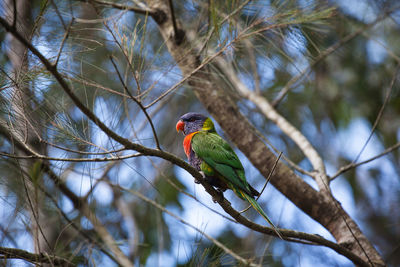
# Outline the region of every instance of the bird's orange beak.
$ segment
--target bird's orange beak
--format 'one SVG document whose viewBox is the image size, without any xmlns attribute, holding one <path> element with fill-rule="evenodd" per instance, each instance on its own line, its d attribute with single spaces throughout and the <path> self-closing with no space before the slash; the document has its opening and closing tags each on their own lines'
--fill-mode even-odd
<svg viewBox="0 0 400 267">
<path fill-rule="evenodd" d="M 185 124 L 182 120 L 179 120 L 177 124 L 176 123 L 176 128 L 177 132 L 181 131 L 183 132 Z"/>
</svg>

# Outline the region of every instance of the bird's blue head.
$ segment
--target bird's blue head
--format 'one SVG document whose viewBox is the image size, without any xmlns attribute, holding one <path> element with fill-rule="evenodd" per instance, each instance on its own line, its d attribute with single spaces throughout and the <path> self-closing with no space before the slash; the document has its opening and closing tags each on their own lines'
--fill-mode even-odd
<svg viewBox="0 0 400 267">
<path fill-rule="evenodd" d="M 191 112 L 189 112 L 180 117 L 179 121 L 176 125 L 176 129 L 178 132 L 181 131 L 186 135 L 187 135 L 194 132 L 201 131 L 211 131 L 209 132 L 215 131 L 214 125 L 210 118 L 207 117 L 199 113 Z"/>
</svg>

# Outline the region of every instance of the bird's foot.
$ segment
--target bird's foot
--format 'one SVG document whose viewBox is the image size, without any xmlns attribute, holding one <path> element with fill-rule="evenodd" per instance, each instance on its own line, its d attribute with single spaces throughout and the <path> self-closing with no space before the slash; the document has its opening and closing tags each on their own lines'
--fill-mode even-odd
<svg viewBox="0 0 400 267">
<path fill-rule="evenodd" d="M 202 175 L 203 179 L 206 179 L 206 176 L 203 171 L 199 171 L 200 174 Z M 200 181 L 196 179 L 195 178 L 195 183 L 198 184 L 200 184 Z"/>
<path fill-rule="evenodd" d="M 218 189 L 216 189 L 217 195 L 218 196 L 213 196 L 212 199 L 214 203 L 216 203 L 223 200 L 224 197 L 223 192 L 222 190 Z"/>
</svg>

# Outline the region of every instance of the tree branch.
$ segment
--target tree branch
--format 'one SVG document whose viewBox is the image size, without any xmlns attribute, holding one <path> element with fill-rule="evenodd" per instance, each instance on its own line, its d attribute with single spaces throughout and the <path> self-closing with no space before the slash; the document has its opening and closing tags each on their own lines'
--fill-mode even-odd
<svg viewBox="0 0 400 267">
<path fill-rule="evenodd" d="M 226 61 L 221 58 L 216 58 L 216 62 L 218 66 L 224 73 L 235 87 L 239 94 L 250 101 L 255 104 L 265 117 L 272 121 L 275 124 L 291 139 L 292 139 L 308 159 L 312 165 L 316 173 L 314 177 L 320 190 L 324 192 L 330 192 L 329 184 L 329 180 L 327 176 L 324 163 L 320 155 L 304 135 L 297 129 L 285 118 L 276 111 L 266 98 L 252 91 L 240 80 Z"/>
<path fill-rule="evenodd" d="M 127 189 L 123 187 L 109 183 L 112 187 L 115 187 L 121 190 L 126 191 L 136 196 L 142 200 L 148 203 L 149 203 L 161 211 L 173 217 L 177 220 L 200 233 L 202 235 L 203 235 L 226 253 L 230 255 L 238 261 L 245 265 L 246 266 L 258 267 L 259 266 L 255 264 L 248 260 L 244 259 L 220 242 L 203 231 L 189 223 L 182 218 L 167 209 L 158 203 L 153 200 L 148 198 L 139 192 L 133 190 Z"/>
<path fill-rule="evenodd" d="M 20 156 L 0 151 L 0 156 L 17 159 L 31 159 L 35 160 L 38 159 L 51 161 L 70 162 L 100 162 L 115 161 L 122 160 L 141 156 L 144 154 L 138 153 L 123 156 L 119 156 L 108 158 L 110 157 L 96 158 L 64 158 L 50 157 L 42 155 L 38 155 Z"/>
<path fill-rule="evenodd" d="M 94 3 L 108 7 L 117 9 L 121 10 L 125 10 L 134 12 L 139 14 L 148 15 L 152 15 L 152 17 L 155 13 L 156 12 L 152 10 L 147 8 L 140 8 L 131 6 L 123 5 L 118 3 L 105 1 L 97 0 L 90 0 L 90 2 Z M 78 1 L 87 2 L 84 0 L 80 0 Z"/>
<path fill-rule="evenodd" d="M 358 160 L 368 144 L 373 135 L 378 124 L 383 114 L 383 112 L 390 98 L 392 91 L 394 85 L 396 80 L 400 65 L 398 64 L 394 73 L 388 89 L 387 90 L 385 98 L 383 103 L 374 122 L 373 126 L 369 135 L 362 148 L 355 158 L 352 163 L 355 164 Z"/>
<path fill-rule="evenodd" d="M 155 141 L 158 149 L 161 150 L 161 149 L 158 137 L 153 122 L 146 109 L 140 101 L 131 94 L 122 77 L 115 62 L 114 61 L 112 56 L 110 56 L 110 59 L 112 63 L 120 81 L 124 88 L 124 89 L 131 99 L 137 104 L 144 114 L 145 114 L 146 118 L 150 124 Z"/>
<path fill-rule="evenodd" d="M 71 267 L 76 266 L 75 264 L 69 261 L 68 260 L 55 255 L 50 255 L 46 253 L 41 253 L 37 254 L 31 253 L 25 250 L 19 249 L 14 248 L 0 247 L 0 254 L 1 254 L 0 258 L 5 259 L 3 260 L 10 259 L 20 259 L 36 264 L 48 264 L 60 266 Z"/>
<path fill-rule="evenodd" d="M 351 163 L 347 165 L 340 168 L 330 179 L 333 180 L 339 176 L 343 173 L 349 170 L 357 167 L 364 164 L 368 163 L 385 155 L 391 152 L 400 147 L 400 141 L 392 146 L 386 149 L 381 153 L 364 161 L 357 163 Z"/>
</svg>

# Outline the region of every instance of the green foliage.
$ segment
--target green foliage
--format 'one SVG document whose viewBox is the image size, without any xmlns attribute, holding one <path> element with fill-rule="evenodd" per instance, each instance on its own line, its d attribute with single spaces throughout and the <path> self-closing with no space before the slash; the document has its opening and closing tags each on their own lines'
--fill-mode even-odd
<svg viewBox="0 0 400 267">
<path fill-rule="evenodd" d="M 140 231 L 141 238 L 138 250 L 139 259 L 141 264 L 145 263 L 152 252 L 157 251 L 162 252 L 163 248 L 168 251 L 171 247 L 170 234 L 168 230 L 168 227 L 164 221 L 162 213 L 157 209 L 149 205 L 141 203 L 136 206 L 134 212 L 137 224 Z"/>
<path fill-rule="evenodd" d="M 162 191 L 158 202 L 164 206 L 175 206 L 179 207 L 179 209 L 183 210 L 183 206 L 179 200 L 179 193 L 178 189 L 181 190 L 186 191 L 185 187 L 177 178 L 171 171 L 167 170 L 166 173 L 158 178 L 154 183 L 154 187 Z"/>
<path fill-rule="evenodd" d="M 42 163 L 39 161 L 37 161 L 33 163 L 31 169 L 28 171 L 30 171 L 29 175 L 34 185 L 37 186 L 40 181 L 40 180 L 42 176 Z"/>
</svg>

